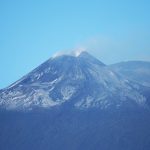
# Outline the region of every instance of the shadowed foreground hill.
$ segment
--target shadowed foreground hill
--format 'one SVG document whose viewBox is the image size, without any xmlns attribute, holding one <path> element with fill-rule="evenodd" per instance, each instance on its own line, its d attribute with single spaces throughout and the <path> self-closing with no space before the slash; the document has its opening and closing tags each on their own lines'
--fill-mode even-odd
<svg viewBox="0 0 150 150">
<path fill-rule="evenodd" d="M 97 150 L 101 149 L 106 150 L 134 150 L 132 149 L 141 150 L 149 150 L 150 146 L 150 113 L 142 110 L 132 110 L 115 111 L 111 110 L 107 111 L 93 110 L 84 111 L 70 110 L 64 110 L 54 110 L 42 112 L 19 113 L 15 112 L 9 112 L 1 113 L 0 116 L 1 123 L 0 126 L 0 149 L 5 150 L 24 150 L 28 149 L 45 150 L 60 150 L 84 150 L 82 149 L 91 150 Z"/>
</svg>

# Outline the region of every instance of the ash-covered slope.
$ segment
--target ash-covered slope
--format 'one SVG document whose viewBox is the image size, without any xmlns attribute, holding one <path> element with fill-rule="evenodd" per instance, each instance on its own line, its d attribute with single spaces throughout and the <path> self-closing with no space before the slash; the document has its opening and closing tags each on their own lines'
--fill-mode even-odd
<svg viewBox="0 0 150 150">
<path fill-rule="evenodd" d="M 36 108 L 46 108 L 63 105 L 67 105 L 70 107 L 81 108 L 79 109 L 97 107 L 103 109 L 110 107 L 114 107 L 117 108 L 121 106 L 130 106 L 128 107 L 139 105 L 143 107 L 147 106 L 148 102 L 148 97 L 147 93 L 148 89 L 134 82 L 132 82 L 113 71 L 104 64 L 86 52 L 82 52 L 77 55 L 62 55 L 57 57 L 53 57 L 28 74 L 18 81 L 7 88 L 0 91 L 0 107 L 8 109 L 24 109 L 28 110 Z"/>
</svg>

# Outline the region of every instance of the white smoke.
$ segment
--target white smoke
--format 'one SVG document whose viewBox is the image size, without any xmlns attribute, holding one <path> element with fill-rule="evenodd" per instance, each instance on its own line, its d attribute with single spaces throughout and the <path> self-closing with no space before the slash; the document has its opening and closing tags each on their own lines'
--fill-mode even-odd
<svg viewBox="0 0 150 150">
<path fill-rule="evenodd" d="M 70 50 L 66 50 L 60 51 L 56 53 L 51 57 L 54 58 L 64 55 L 67 55 L 77 57 L 83 52 L 86 51 L 86 48 L 82 47 L 77 47 L 79 48 L 75 48 Z"/>
</svg>

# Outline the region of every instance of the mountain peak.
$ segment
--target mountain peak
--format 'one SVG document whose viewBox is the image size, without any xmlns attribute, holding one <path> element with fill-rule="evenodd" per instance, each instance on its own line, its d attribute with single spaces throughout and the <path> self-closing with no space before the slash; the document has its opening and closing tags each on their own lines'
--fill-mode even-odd
<svg viewBox="0 0 150 150">
<path fill-rule="evenodd" d="M 55 59 L 56 57 L 58 61 L 59 58 L 63 58 L 64 63 L 65 62 L 69 60 L 66 58 L 71 57 L 74 59 L 75 58 L 78 62 L 78 60 L 82 62 L 83 61 L 87 63 L 87 64 L 91 63 L 95 64 L 99 64 L 100 66 L 104 66 L 106 65 L 99 60 L 89 53 L 84 49 L 82 48 L 78 48 L 80 49 L 75 49 L 74 51 L 66 53 L 60 52 L 57 53 L 51 58 Z"/>
</svg>

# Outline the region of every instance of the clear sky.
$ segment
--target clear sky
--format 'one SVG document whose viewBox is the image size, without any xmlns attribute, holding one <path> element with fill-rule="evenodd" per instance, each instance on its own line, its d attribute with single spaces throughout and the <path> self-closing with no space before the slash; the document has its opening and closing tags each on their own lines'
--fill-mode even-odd
<svg viewBox="0 0 150 150">
<path fill-rule="evenodd" d="M 0 0 L 0 88 L 5 87 L 15 81 L 52 56 L 55 52 L 63 50 L 70 50 L 82 47 L 86 49 L 102 61 L 107 64 L 115 63 L 120 61 L 133 60 L 150 60 L 150 0 L 23 0 Z"/>
</svg>

